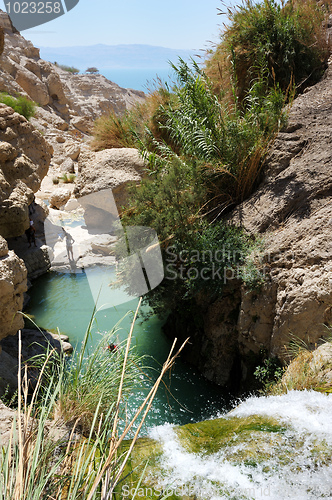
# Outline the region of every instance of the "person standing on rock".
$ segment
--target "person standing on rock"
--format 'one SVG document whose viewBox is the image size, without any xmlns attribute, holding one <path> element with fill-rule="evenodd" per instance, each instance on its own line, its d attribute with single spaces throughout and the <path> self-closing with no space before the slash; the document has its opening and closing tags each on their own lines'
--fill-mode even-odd
<svg viewBox="0 0 332 500">
<path fill-rule="evenodd" d="M 35 247 L 37 247 L 35 239 L 35 234 L 36 230 L 35 230 L 33 221 L 31 218 L 29 222 L 29 227 L 25 232 L 29 245 L 29 249 L 31 246 L 31 242 L 33 242 Z"/>
<path fill-rule="evenodd" d="M 74 260 L 73 249 L 72 245 L 74 242 L 75 241 L 71 235 L 62 227 L 63 233 L 64 233 L 64 237 L 66 240 L 66 245 L 67 253 L 69 261 L 73 261 Z"/>
</svg>

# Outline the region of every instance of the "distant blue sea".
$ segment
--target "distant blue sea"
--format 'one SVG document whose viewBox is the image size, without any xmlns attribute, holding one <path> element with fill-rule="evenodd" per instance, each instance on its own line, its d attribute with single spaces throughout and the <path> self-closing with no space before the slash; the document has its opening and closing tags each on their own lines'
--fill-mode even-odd
<svg viewBox="0 0 332 500">
<path fill-rule="evenodd" d="M 174 75 L 170 66 L 169 68 L 153 69 L 150 68 L 146 69 L 104 69 L 106 70 L 100 69 L 100 73 L 113 82 L 124 88 L 129 88 L 146 92 L 150 89 L 153 89 L 158 77 L 164 82 L 171 83 L 174 79 Z"/>
</svg>

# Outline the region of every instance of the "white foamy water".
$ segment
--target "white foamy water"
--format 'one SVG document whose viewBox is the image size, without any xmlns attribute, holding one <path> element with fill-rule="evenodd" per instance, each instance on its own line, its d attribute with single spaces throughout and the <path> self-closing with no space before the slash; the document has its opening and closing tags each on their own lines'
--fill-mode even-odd
<svg viewBox="0 0 332 500">
<path fill-rule="evenodd" d="M 160 441 L 163 447 L 163 457 L 161 462 L 162 474 L 158 486 L 180 495 L 196 495 L 199 500 L 221 500 L 225 499 L 240 500 L 261 500 L 265 498 L 272 500 L 312 500 L 322 498 L 332 500 L 332 466 L 330 462 L 332 446 L 332 395 L 321 394 L 313 391 L 292 391 L 285 395 L 264 397 L 251 397 L 223 417 L 228 418 L 256 415 L 275 418 L 289 429 L 282 433 L 269 433 L 262 448 L 265 458 L 261 463 L 256 463 L 254 467 L 237 460 L 229 461 L 228 457 L 252 445 L 240 439 L 233 441 L 225 448 L 211 455 L 189 453 L 182 447 L 172 426 L 166 425 L 153 428 L 149 436 Z"/>
</svg>

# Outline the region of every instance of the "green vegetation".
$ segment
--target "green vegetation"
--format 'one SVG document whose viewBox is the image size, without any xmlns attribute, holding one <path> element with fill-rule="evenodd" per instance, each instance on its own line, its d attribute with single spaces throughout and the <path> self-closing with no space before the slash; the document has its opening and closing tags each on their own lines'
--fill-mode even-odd
<svg viewBox="0 0 332 500">
<path fill-rule="evenodd" d="M 13 107 L 14 111 L 24 116 L 28 120 L 35 115 L 36 109 L 38 104 L 30 100 L 24 96 L 18 95 L 15 97 L 8 94 L 9 93 L 2 92 L 0 95 L 0 101 L 8 106 Z"/>
<path fill-rule="evenodd" d="M 102 117 L 96 120 L 93 131 L 94 139 L 91 145 L 97 150 L 122 147 L 137 147 L 137 136 L 143 139 L 152 133 L 153 137 L 160 139 L 164 138 L 164 132 L 161 128 L 162 117 L 160 111 L 160 106 L 167 106 L 171 101 L 175 100 L 175 96 L 168 89 L 161 85 L 159 88 L 151 92 L 144 102 L 136 104 L 130 110 L 125 112 L 123 116 L 119 117 L 113 113 L 108 117 Z"/>
<path fill-rule="evenodd" d="M 213 81 L 216 88 L 230 89 L 230 79 L 236 82 L 236 96 L 243 100 L 253 80 L 261 74 L 262 68 L 267 69 L 270 86 L 275 81 L 279 83 L 282 90 L 286 90 L 293 79 L 298 90 L 302 90 L 307 86 L 316 83 L 325 69 L 329 53 L 326 35 L 322 25 L 327 19 L 331 2 L 327 0 L 319 3 L 315 0 L 291 0 L 287 2 L 278 2 L 274 0 L 264 0 L 259 3 L 249 0 L 245 0 L 240 4 L 228 10 L 229 26 L 221 35 L 221 43 L 211 55 L 207 63 L 207 73 Z"/>
<path fill-rule="evenodd" d="M 130 422 L 126 417 L 126 398 L 143 376 L 142 365 L 130 348 L 133 330 L 139 307 L 139 303 L 126 343 L 111 353 L 106 347 L 113 338 L 115 329 L 103 338 L 92 355 L 88 353 L 87 346 L 94 314 L 87 330 L 81 349 L 68 358 L 63 353 L 59 355 L 49 349 L 44 355 L 35 357 L 21 370 L 20 360 L 18 369 L 19 383 L 17 398 L 17 417 L 13 425 L 9 442 L 0 449 L 0 500 L 48 500 L 52 498 L 60 500 L 94 500 L 105 498 L 105 493 L 111 497 L 126 464 L 164 374 L 174 364 L 173 347 L 154 385 Z M 131 431 L 134 437 L 125 453 L 119 451 L 122 442 Z M 34 376 L 29 380 L 28 372 L 32 368 Z"/>
<path fill-rule="evenodd" d="M 53 177 L 52 180 L 53 184 L 59 184 L 61 180 L 64 184 L 70 183 L 74 183 L 76 179 L 76 175 L 74 174 L 70 174 L 64 173 L 64 174 L 58 177 Z"/>
<path fill-rule="evenodd" d="M 287 429 L 279 423 L 276 419 L 254 415 L 248 417 L 236 418 L 232 418 L 230 413 L 228 418 L 223 418 L 207 421 L 200 422 L 196 424 L 189 424 L 177 428 L 176 433 L 183 447 L 190 453 L 199 453 L 205 456 L 217 453 L 220 449 L 238 441 L 240 435 L 242 439 L 247 439 L 252 443 L 254 434 L 260 440 L 259 433 L 284 433 Z M 247 453 L 250 457 L 251 452 Z"/>
<path fill-rule="evenodd" d="M 171 269 L 171 277 L 149 295 L 150 305 L 160 312 L 164 302 L 164 309 L 171 307 L 170 298 L 175 304 L 193 297 L 203 288 L 207 294 L 213 295 L 222 291 L 225 269 L 230 269 L 229 275 L 241 279 L 247 256 L 255 245 L 255 241 L 239 228 L 233 228 L 220 222 L 224 213 L 249 196 L 259 180 L 259 176 L 271 139 L 287 118 L 283 108 L 286 99 L 277 85 L 269 90 L 265 76 L 254 82 L 247 96 L 247 106 L 245 110 L 235 107 L 213 93 L 208 78 L 195 63 L 192 68 L 180 60 L 179 67 L 173 67 L 178 76 L 178 85 L 172 89 L 172 98 L 168 98 L 167 104 L 161 104 L 154 116 L 159 116 L 159 138 L 147 126 L 143 132 L 136 130 L 135 137 L 147 163 L 147 175 L 140 185 L 132 187 L 130 206 L 122 214 L 123 224 L 154 227 L 162 244 L 166 264 L 170 245 L 177 256 L 165 269 L 166 273 Z M 183 262 L 179 255 L 184 252 L 189 253 L 193 251 L 210 253 L 209 268 L 203 278 L 202 273 L 208 263 L 199 256 L 196 260 L 194 273 L 200 276 L 193 279 L 187 273 L 193 263 L 187 259 Z M 232 257 L 216 263 L 215 252 L 226 247 Z M 207 272 L 211 274 L 218 263 L 219 271 L 215 278 L 206 279 Z M 186 268 L 184 274 L 179 266 Z"/>
<path fill-rule="evenodd" d="M 70 174 L 64 173 L 60 178 L 63 182 L 64 183 L 74 183 L 76 178 L 76 175 L 74 174 Z"/>
<path fill-rule="evenodd" d="M 267 357 L 267 353 L 263 351 L 261 354 L 262 358 L 263 358 L 261 364 L 258 365 L 254 373 L 255 378 L 259 381 L 262 387 L 264 392 L 269 392 L 274 385 L 280 381 L 284 373 L 285 369 L 282 364 L 278 357 L 273 356 L 271 357 Z"/>
<path fill-rule="evenodd" d="M 313 390 L 328 393 L 332 392 L 331 376 L 332 368 L 332 362 L 330 348 L 332 340 L 330 333 L 330 327 L 328 327 L 329 333 L 326 337 L 322 339 L 319 346 L 311 344 L 308 338 L 308 342 L 290 333 L 290 339 L 287 346 L 285 346 L 285 352 L 289 359 L 289 363 L 287 367 L 283 372 L 281 377 L 266 387 L 269 393 L 274 394 L 279 394 L 287 392 L 291 390 Z M 316 350 L 322 348 L 324 352 Z"/>
<path fill-rule="evenodd" d="M 331 446 L 322 438 L 311 440 L 292 429 L 291 423 L 286 424 L 281 419 L 258 415 L 236 417 L 230 412 L 224 417 L 174 428 L 174 438 L 176 442 L 174 453 L 177 457 L 181 453 L 178 459 L 168 457 L 169 443 L 164 443 L 165 459 L 161 442 L 145 438 L 138 441 L 124 472 L 123 480 L 118 485 L 116 491 L 119 496 L 126 491 L 132 492 L 130 498 L 140 498 L 150 500 L 154 498 L 178 500 L 201 498 L 203 491 L 208 499 L 212 496 L 240 500 L 254 499 L 253 489 L 256 479 L 264 477 L 267 481 L 295 470 L 297 474 L 302 470 L 304 457 L 306 457 L 305 472 L 316 470 L 331 463 Z M 234 489 L 225 476 L 228 470 L 237 471 L 245 477 L 251 487 Z M 199 470 L 203 463 L 214 463 L 214 470 L 218 472 L 218 464 L 221 470 L 219 477 Z M 196 461 L 196 475 L 190 474 Z M 188 475 L 185 467 L 188 462 L 190 466 Z M 183 478 L 183 483 L 179 482 L 178 476 Z M 230 469 L 223 469 L 226 463 Z M 196 492 L 192 487 L 197 484 Z M 136 488 L 136 497 L 133 494 Z"/>
<path fill-rule="evenodd" d="M 139 147 L 146 162 L 146 175 L 140 184 L 132 187 L 129 205 L 121 211 L 123 225 L 152 227 L 156 230 L 162 247 L 166 279 L 146 297 L 157 313 L 173 310 L 194 312 L 201 297 L 206 301 L 221 297 L 225 287 L 235 281 L 259 292 L 264 283 L 264 264 L 257 254 L 258 247 L 263 254 L 263 243 L 240 228 L 231 226 L 227 221 L 227 216 L 231 210 L 250 196 L 260 182 L 264 161 L 278 131 L 286 124 L 288 111 L 295 94 L 319 79 L 326 65 L 328 54 L 326 35 L 322 23 L 327 21 L 329 3 L 310 0 L 281 3 L 271 0 L 264 0 L 259 3 L 245 0 L 242 4 L 229 11 L 229 22 L 221 36 L 221 42 L 211 55 L 203 68 L 194 63 L 190 66 L 181 60 L 173 67 L 178 82 L 171 87 L 162 86 L 151 92 L 144 103 L 138 105 L 120 118 L 114 115 L 95 122 L 95 147 L 99 150 L 106 147 Z M 131 289 L 130 277 L 131 271 L 122 269 L 123 282 Z M 265 378 L 270 368 L 264 365 L 258 376 Z M 226 250 L 220 260 L 215 255 Z M 120 245 L 118 251 L 120 256 L 124 246 Z"/>
<path fill-rule="evenodd" d="M 99 70 L 95 67 L 88 67 L 85 72 L 89 74 L 98 74 L 99 72 Z"/>
<path fill-rule="evenodd" d="M 75 66 L 71 66 L 59 64 L 56 62 L 54 62 L 54 66 L 55 65 L 61 69 L 75 75 L 79 73 L 80 71 L 79 69 L 74 67 Z"/>
<path fill-rule="evenodd" d="M 258 185 L 266 156 L 278 130 L 286 124 L 288 110 L 297 91 L 314 82 L 321 76 L 326 63 L 328 52 L 322 25 L 328 11 L 326 3 L 319 8 L 314 0 L 299 3 L 294 1 L 281 6 L 273 0 L 265 0 L 257 4 L 248 0 L 229 12 L 229 23 L 221 37 L 221 43 L 209 58 L 204 69 L 193 62 L 191 67 L 182 60 L 172 66 L 178 81 L 172 88 L 162 85 L 151 93 L 143 104 L 139 104 L 120 118 L 113 115 L 95 122 L 95 149 L 111 147 L 139 147 L 146 162 L 146 176 L 139 186 L 132 186 L 130 205 L 121 212 L 124 225 L 150 226 L 156 230 L 162 247 L 166 278 L 161 286 L 149 294 L 148 299 L 155 311 L 184 307 L 203 290 L 206 297 L 214 298 L 231 279 L 239 279 L 250 289 L 260 289 L 264 282 L 263 267 L 252 254 L 260 243 L 239 228 L 230 227 L 224 220 L 229 211 L 248 197 Z M 235 258 L 222 260 L 221 266 L 214 257 L 214 252 L 226 247 Z M 209 253 L 209 259 L 181 259 L 180 254 L 190 255 L 195 251 Z M 219 265 L 213 279 L 205 279 Z M 169 252 L 176 255 L 169 263 Z"/>
</svg>

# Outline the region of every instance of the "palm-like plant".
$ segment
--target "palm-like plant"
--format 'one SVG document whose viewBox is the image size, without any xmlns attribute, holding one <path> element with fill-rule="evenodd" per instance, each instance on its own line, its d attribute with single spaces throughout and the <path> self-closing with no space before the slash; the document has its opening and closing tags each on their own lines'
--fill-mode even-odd
<svg viewBox="0 0 332 500">
<path fill-rule="evenodd" d="M 148 141 L 140 143 L 145 155 L 153 169 L 158 161 L 155 154 L 160 158 L 165 169 L 165 162 L 175 157 L 190 166 L 200 162 L 205 182 L 208 187 L 210 200 L 217 200 L 217 204 L 231 204 L 241 201 L 250 194 L 258 176 L 269 142 L 286 117 L 282 110 L 286 100 L 277 85 L 271 89 L 268 88 L 266 75 L 262 69 L 260 77 L 252 84 L 243 106 L 231 104 L 213 92 L 210 82 L 202 69 L 194 61 L 191 69 L 181 58 L 178 66 L 172 65 L 178 79 L 178 84 L 173 88 L 176 98 L 167 106 L 160 106 L 160 113 L 163 118 L 160 128 L 164 129 L 168 138 L 168 143 L 156 141 L 150 132 Z M 147 150 L 154 151 L 153 156 L 147 154 Z"/>
</svg>

